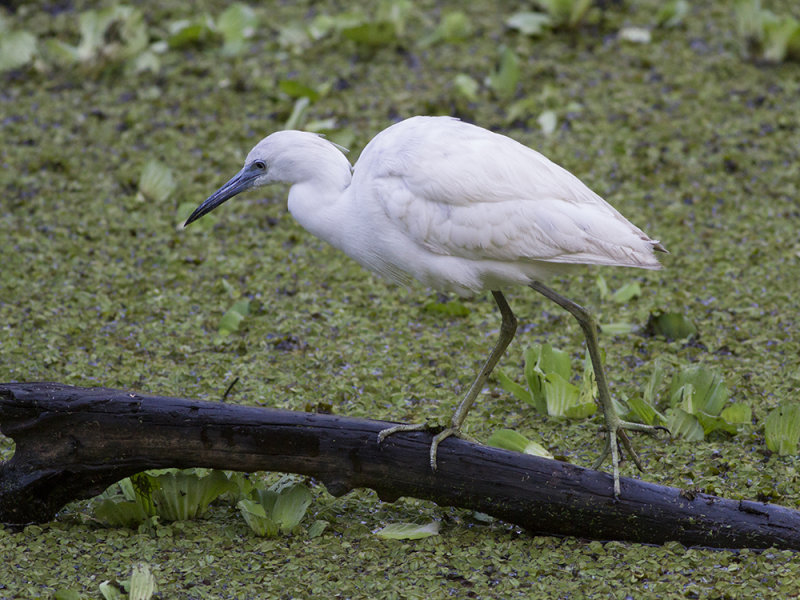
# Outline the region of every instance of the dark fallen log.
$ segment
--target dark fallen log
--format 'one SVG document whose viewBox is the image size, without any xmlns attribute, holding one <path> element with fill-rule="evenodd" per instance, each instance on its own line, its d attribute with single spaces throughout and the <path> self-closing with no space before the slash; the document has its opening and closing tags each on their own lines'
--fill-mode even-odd
<svg viewBox="0 0 800 600">
<path fill-rule="evenodd" d="M 93 497 L 115 481 L 146 469 L 202 467 L 244 471 L 277 471 L 310 475 L 322 481 L 334 496 L 359 487 L 373 488 L 387 502 L 404 495 L 481 511 L 528 529 L 530 533 L 659 544 L 671 540 L 687 545 L 733 548 L 800 548 L 800 511 L 760 502 L 734 501 L 622 477 L 621 499 L 613 500 L 611 475 L 578 466 L 492 448 L 452 438 L 441 444 L 436 473 L 428 468 L 429 433 L 397 433 L 378 446 L 377 433 L 390 424 L 384 422 L 196 401 L 99 388 L 80 388 L 52 383 L 0 384 L 0 430 L 16 442 L 15 455 L 0 465 L 0 522 L 17 524 L 49 520 L 69 501 Z"/>
</svg>

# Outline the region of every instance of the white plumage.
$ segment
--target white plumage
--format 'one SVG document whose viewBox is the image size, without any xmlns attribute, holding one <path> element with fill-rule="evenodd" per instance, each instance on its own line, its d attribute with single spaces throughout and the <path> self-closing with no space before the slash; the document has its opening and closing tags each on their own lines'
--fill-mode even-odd
<svg viewBox="0 0 800 600">
<path fill-rule="evenodd" d="M 571 312 L 583 327 L 596 372 L 609 435 L 601 461 L 610 453 L 614 465 L 615 492 L 619 494 L 617 435 L 636 460 L 623 429 L 649 430 L 646 426 L 622 422 L 614 412 L 599 362 L 594 322 L 585 310 L 545 287 L 540 280 L 579 264 L 661 268 L 653 250 L 665 251 L 658 241 L 650 238 L 573 175 L 535 151 L 507 137 L 452 118 L 418 116 L 399 122 L 375 136 L 363 151 L 354 169 L 336 145 L 313 133 L 281 130 L 263 139 L 248 153 L 244 168 L 192 214 L 187 225 L 245 189 L 282 181 L 291 184 L 287 207 L 298 222 L 311 233 L 337 247 L 369 269 L 402 284 L 415 278 L 427 286 L 464 295 L 491 289 L 503 316 L 500 340 L 453 417 L 453 425 L 433 440 L 430 460 L 435 469 L 438 443 L 450 435 L 459 435 L 461 424 L 490 371 L 513 337 L 516 322 L 500 290 L 511 285 L 530 285 Z M 381 439 L 397 431 L 422 427 L 402 425 L 382 433 Z"/>
</svg>

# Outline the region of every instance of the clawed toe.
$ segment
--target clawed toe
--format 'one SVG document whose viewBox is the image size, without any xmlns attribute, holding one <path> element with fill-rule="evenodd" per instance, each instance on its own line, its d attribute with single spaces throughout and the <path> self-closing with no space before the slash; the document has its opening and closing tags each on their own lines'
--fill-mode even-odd
<svg viewBox="0 0 800 600">
<path fill-rule="evenodd" d="M 430 465 L 432 470 L 436 472 L 437 466 L 437 461 L 438 445 L 449 437 L 456 437 L 471 441 L 475 441 L 465 434 L 463 434 L 459 428 L 453 427 L 442 428 L 438 426 L 431 426 L 427 424 L 401 424 L 383 430 L 378 433 L 378 444 L 382 443 L 388 436 L 401 432 L 426 431 L 438 432 L 433 437 L 430 449 Z"/>
<path fill-rule="evenodd" d="M 619 463 L 624 450 L 640 471 L 644 471 L 644 467 L 631 442 L 628 431 L 638 432 L 656 436 L 663 432 L 671 435 L 667 427 L 641 424 L 621 420 L 617 418 L 606 424 L 606 441 L 603 450 L 593 466 L 594 469 L 598 469 L 610 455 L 611 456 L 614 485 L 614 495 L 616 499 L 620 494 Z"/>
<path fill-rule="evenodd" d="M 378 434 L 378 444 L 381 444 L 387 437 L 396 433 L 418 431 L 424 431 L 432 428 L 428 424 L 422 423 L 424 424 L 400 424 L 381 430 Z"/>
</svg>

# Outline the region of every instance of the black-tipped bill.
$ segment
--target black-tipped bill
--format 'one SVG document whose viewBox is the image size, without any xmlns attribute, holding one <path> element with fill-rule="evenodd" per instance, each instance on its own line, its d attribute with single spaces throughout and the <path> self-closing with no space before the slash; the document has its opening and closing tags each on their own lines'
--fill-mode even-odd
<svg viewBox="0 0 800 600">
<path fill-rule="evenodd" d="M 238 194 L 252 187 L 254 180 L 260 173 L 243 169 L 238 173 L 194 210 L 184 224 L 185 227 L 210 212 L 223 203 Z"/>
</svg>

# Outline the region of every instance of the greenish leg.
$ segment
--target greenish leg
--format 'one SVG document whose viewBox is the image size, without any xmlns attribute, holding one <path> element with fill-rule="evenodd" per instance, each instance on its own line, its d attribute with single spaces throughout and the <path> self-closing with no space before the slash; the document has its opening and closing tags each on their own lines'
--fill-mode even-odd
<svg viewBox="0 0 800 600">
<path fill-rule="evenodd" d="M 502 292 L 498 291 L 491 291 L 501 313 L 502 321 L 498 341 L 464 397 L 456 409 L 451 420 L 451 426 L 438 433 L 433 439 L 430 451 L 430 461 L 431 467 L 435 472 L 437 463 L 437 453 L 439 444 L 450 436 L 465 438 L 466 436 L 461 433 L 461 427 L 468 413 L 490 374 L 514 337 L 517 325 L 517 321 Z M 378 435 L 378 443 L 382 442 L 388 436 L 398 432 L 419 431 L 429 428 L 426 424 L 401 424 L 382 430 Z"/>
<path fill-rule="evenodd" d="M 557 293 L 538 281 L 533 281 L 529 286 L 571 313 L 579 323 L 584 333 L 598 388 L 598 393 L 605 420 L 606 437 L 605 446 L 600 456 L 592 468 L 598 469 L 609 455 L 611 455 L 614 485 L 614 497 L 620 497 L 619 467 L 619 450 L 617 440 L 619 440 L 638 468 L 644 470 L 625 430 L 645 432 L 653 434 L 665 428 L 629 422 L 621 419 L 615 409 L 609 391 L 602 365 L 597 335 L 597 328 L 593 317 L 586 309 Z"/>
</svg>

